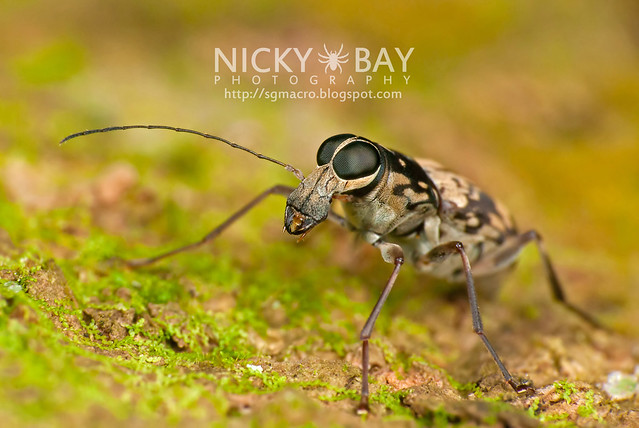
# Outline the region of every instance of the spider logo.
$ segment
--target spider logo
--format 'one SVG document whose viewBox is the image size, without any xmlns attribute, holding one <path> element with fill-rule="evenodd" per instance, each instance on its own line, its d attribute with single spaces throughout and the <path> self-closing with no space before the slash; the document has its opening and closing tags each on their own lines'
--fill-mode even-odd
<svg viewBox="0 0 639 428">
<path fill-rule="evenodd" d="M 341 64 L 348 62 L 348 53 L 341 55 L 343 48 L 343 43 L 341 46 L 339 51 L 329 51 L 324 43 L 325 55 L 318 53 L 320 63 L 326 64 L 325 73 L 327 73 L 329 66 L 332 71 L 339 69 L 340 73 L 342 73 L 342 69 Z"/>
</svg>

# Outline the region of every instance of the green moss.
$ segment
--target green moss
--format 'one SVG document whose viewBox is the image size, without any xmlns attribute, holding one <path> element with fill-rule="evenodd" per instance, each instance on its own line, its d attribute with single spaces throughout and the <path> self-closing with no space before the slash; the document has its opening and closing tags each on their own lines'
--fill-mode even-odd
<svg viewBox="0 0 639 428">
<path fill-rule="evenodd" d="M 555 390 L 559 395 L 566 403 L 570 404 L 572 400 L 572 396 L 577 392 L 577 386 L 573 383 L 566 380 L 560 380 L 553 383 Z"/>
<path fill-rule="evenodd" d="M 532 402 L 526 410 L 528 415 L 532 417 L 538 417 L 539 407 L 540 401 L 539 397 L 535 397 Z"/>
<path fill-rule="evenodd" d="M 590 391 L 585 392 L 584 403 L 578 407 L 577 411 L 580 417 L 585 418 L 592 418 L 601 423 L 604 421 L 598 414 L 594 405 L 594 393 L 591 389 Z"/>
<path fill-rule="evenodd" d="M 395 417 L 411 417 L 412 415 L 411 410 L 402 404 L 403 399 L 408 395 L 408 391 L 403 390 L 399 391 L 394 391 L 389 387 L 385 385 L 381 385 L 377 392 L 372 394 L 370 398 L 371 402 L 376 402 L 381 404 L 392 413 Z"/>
</svg>

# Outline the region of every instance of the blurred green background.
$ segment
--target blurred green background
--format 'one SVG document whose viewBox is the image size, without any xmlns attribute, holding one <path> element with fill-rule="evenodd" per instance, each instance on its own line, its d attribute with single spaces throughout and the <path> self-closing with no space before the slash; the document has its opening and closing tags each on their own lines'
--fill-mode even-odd
<svg viewBox="0 0 639 428">
<path fill-rule="evenodd" d="M 83 129 L 118 124 L 149 123 L 185 126 L 221 135 L 309 171 L 313 166 L 316 147 L 324 138 L 338 132 L 354 132 L 416 157 L 430 157 L 468 176 L 509 205 L 522 228 L 539 228 L 561 264 L 578 266 L 591 272 L 589 288 L 597 298 L 613 304 L 637 300 L 639 213 L 639 86 L 637 8 L 635 2 L 560 2 L 546 5 L 535 2 L 404 2 L 389 8 L 382 3 L 324 2 L 303 5 L 296 2 L 186 2 L 66 1 L 3 2 L 0 17 L 0 93 L 0 164 L 5 196 L 31 213 L 69 203 L 62 196 L 83 170 L 85 179 L 96 173 L 90 167 L 100 160 L 130 160 L 134 153 L 148 155 L 148 161 L 134 164 L 141 169 L 184 168 L 186 184 L 237 195 L 254 188 L 255 179 L 293 183 L 289 176 L 272 166 L 192 138 L 147 132 L 97 137 L 60 148 L 55 144 L 63 135 Z M 415 49 L 409 61 L 410 85 L 393 84 L 391 88 L 404 91 L 402 100 L 373 100 L 342 103 L 328 100 L 241 101 L 224 99 L 222 88 L 213 84 L 214 48 L 296 47 L 322 50 L 324 43 L 331 46 Z M 11 171 L 34 166 L 41 174 L 58 169 L 64 173 L 40 184 L 39 194 L 22 195 Z M 227 169 L 218 159 L 241 162 L 242 167 Z M 18 242 L 22 237 L 19 230 L 8 230 Z M 175 142 L 190 141 L 186 148 Z"/>
<path fill-rule="evenodd" d="M 0 2 L 0 224 L 14 244 L 60 259 L 73 257 L 72 241 L 61 241 L 57 231 L 88 221 L 134 245 L 167 245 L 198 238 L 234 208 L 271 183 L 295 184 L 294 178 L 285 170 L 210 141 L 169 133 L 142 131 L 88 137 L 59 148 L 58 141 L 70 132 L 119 124 L 149 123 L 187 127 L 222 136 L 310 172 L 319 142 L 336 133 L 353 132 L 412 156 L 432 158 L 469 177 L 509 206 L 522 229 L 535 228 L 541 232 L 566 284 L 568 295 L 618 329 L 636 336 L 639 323 L 639 3 L 632 1 L 599 2 L 471 1 L 345 2 L 123 1 L 4 1 Z M 325 43 L 332 50 L 341 44 L 350 51 L 355 47 L 415 49 L 409 61 L 410 84 L 403 85 L 398 76 L 389 90 L 403 90 L 403 99 L 342 102 L 331 100 L 229 100 L 213 81 L 214 48 L 299 47 L 321 51 Z M 159 199 L 172 202 L 173 212 L 159 209 L 115 219 L 94 212 L 88 220 L 74 208 L 91 206 L 86 187 L 117 167 L 134 176 Z M 273 241 L 295 241 L 280 233 L 284 201 L 274 199 L 229 233 L 228 244 L 241 258 L 256 258 Z M 340 257 L 348 248 L 337 230 L 324 228 L 308 236 L 323 250 L 307 257 L 322 257 L 356 273 L 381 262 L 373 251 L 360 268 L 354 264 L 357 259 Z M 536 252 L 526 251 L 521 272 L 508 280 L 504 300 L 522 295 L 516 283 L 538 271 Z M 523 294 L 548 297 L 542 278 Z M 358 83 L 354 89 L 369 89 Z"/>
</svg>

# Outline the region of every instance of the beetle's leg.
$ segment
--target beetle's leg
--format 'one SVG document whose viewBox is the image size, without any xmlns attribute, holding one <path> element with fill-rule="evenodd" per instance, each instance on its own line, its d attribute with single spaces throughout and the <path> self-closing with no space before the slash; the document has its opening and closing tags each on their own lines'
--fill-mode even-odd
<svg viewBox="0 0 639 428">
<path fill-rule="evenodd" d="M 486 262 L 497 268 L 509 265 L 527 244 L 534 240 L 536 245 L 547 275 L 548 281 L 551 287 L 553 296 L 558 302 L 585 321 L 597 328 L 606 329 L 601 323 L 589 314 L 584 311 L 567 300 L 565 294 L 549 256 L 545 248 L 542 238 L 538 232 L 534 230 L 530 230 L 513 238 L 511 242 L 506 244 L 501 248 L 486 256 Z M 479 262 L 475 267 L 476 272 L 481 268 Z"/>
<path fill-rule="evenodd" d="M 213 240 L 217 237 L 232 224 L 243 216 L 249 211 L 257 205 L 269 195 L 277 195 L 288 196 L 294 190 L 292 187 L 281 185 L 276 185 L 263 192 L 243 207 L 233 214 L 222 223 L 197 242 L 192 243 L 161 254 L 153 257 L 126 261 L 126 264 L 131 267 L 139 267 L 151 264 L 157 261 L 182 252 L 199 247 Z"/>
<path fill-rule="evenodd" d="M 457 253 L 461 258 L 466 280 L 466 283 L 472 318 L 473 328 L 474 332 L 478 334 L 502 373 L 505 379 L 512 387 L 516 392 L 523 392 L 532 388 L 531 382 L 527 380 L 516 380 L 509 372 L 504 365 L 484 332 L 482 319 L 479 311 L 473 277 L 469 260 L 462 243 L 458 241 L 453 241 L 439 245 L 434 248 L 425 255 L 422 259 L 424 263 L 436 263 L 441 262 L 449 256 Z"/>
<path fill-rule="evenodd" d="M 366 414 L 369 410 L 369 387 L 368 383 L 369 361 L 369 341 L 376 321 L 387 298 L 390 293 L 399 273 L 399 271 L 404 262 L 403 253 L 402 249 L 397 245 L 383 242 L 375 245 L 380 249 L 385 260 L 393 257 L 394 268 L 379 298 L 367 320 L 360 334 L 360 339 L 362 342 L 362 373 L 361 400 L 357 410 L 357 414 Z"/>
<path fill-rule="evenodd" d="M 330 210 L 328 214 L 328 220 L 350 231 L 353 231 L 357 229 L 347 220 L 347 219 L 331 210 Z"/>
</svg>

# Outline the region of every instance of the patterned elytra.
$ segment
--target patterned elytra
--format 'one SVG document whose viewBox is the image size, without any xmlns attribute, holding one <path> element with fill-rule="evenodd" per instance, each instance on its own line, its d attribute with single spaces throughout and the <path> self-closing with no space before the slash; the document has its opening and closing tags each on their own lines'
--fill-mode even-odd
<svg viewBox="0 0 639 428">
<path fill-rule="evenodd" d="M 356 137 L 354 134 L 339 134 L 331 137 L 325 140 L 320 146 L 318 150 L 317 157 L 317 165 L 321 166 L 325 165 L 330 162 L 334 155 L 335 151 L 339 145 L 348 139 Z"/>
<path fill-rule="evenodd" d="M 368 142 L 360 140 L 355 140 L 344 147 L 333 157 L 333 169 L 338 177 L 345 180 L 361 178 L 368 176 L 376 172 L 380 165 L 380 155 L 376 147 L 372 144 Z"/>
</svg>

